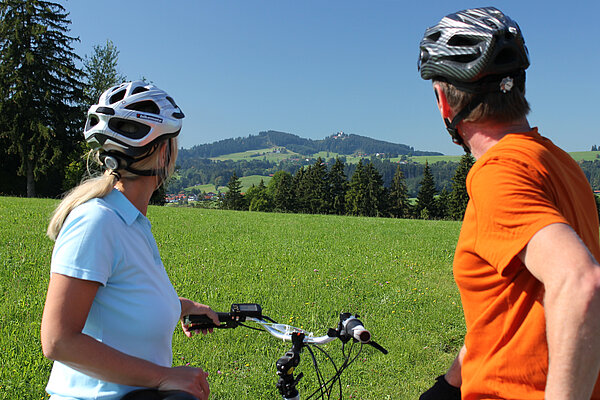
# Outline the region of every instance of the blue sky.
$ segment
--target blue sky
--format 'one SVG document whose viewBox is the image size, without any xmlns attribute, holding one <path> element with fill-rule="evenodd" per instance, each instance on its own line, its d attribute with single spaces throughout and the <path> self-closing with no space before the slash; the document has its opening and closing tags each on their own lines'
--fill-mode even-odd
<svg viewBox="0 0 600 400">
<path fill-rule="evenodd" d="M 386 0 L 255 0 L 186 0 L 174 1 L 142 0 L 103 0 L 99 2 L 69 0 L 61 2 L 70 14 L 72 35 L 81 39 L 73 45 L 80 56 L 92 54 L 93 46 L 112 40 L 120 52 L 118 69 L 129 79 L 147 78 L 172 95 L 186 114 L 179 145 L 184 148 L 228 138 L 243 137 L 266 130 L 278 130 L 313 139 L 320 139 L 339 131 L 410 145 L 419 150 L 439 151 L 445 154 L 461 154 L 461 148 L 452 144 L 439 116 L 430 82 L 421 80 L 417 71 L 418 44 L 425 29 L 439 21 L 444 15 L 465 8 L 494 5 L 516 20 L 522 28 L 532 61 L 527 78 L 527 95 L 532 107 L 529 122 L 566 151 L 589 151 L 592 144 L 600 144 L 600 130 L 595 114 L 600 104 L 593 85 L 600 63 L 600 43 L 597 30 L 600 1 L 567 2 L 531 0 L 489 2 L 440 0 L 421 2 Z"/>
</svg>

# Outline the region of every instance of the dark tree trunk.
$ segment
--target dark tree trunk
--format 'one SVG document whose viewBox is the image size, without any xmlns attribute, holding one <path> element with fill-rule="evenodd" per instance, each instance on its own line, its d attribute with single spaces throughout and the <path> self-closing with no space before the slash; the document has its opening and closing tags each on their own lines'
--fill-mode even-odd
<svg viewBox="0 0 600 400">
<path fill-rule="evenodd" d="M 33 165 L 33 161 L 29 160 L 26 160 L 27 165 L 26 169 L 27 189 L 27 198 L 31 198 L 36 196 L 35 187 L 34 175 L 33 170 L 34 166 Z"/>
</svg>

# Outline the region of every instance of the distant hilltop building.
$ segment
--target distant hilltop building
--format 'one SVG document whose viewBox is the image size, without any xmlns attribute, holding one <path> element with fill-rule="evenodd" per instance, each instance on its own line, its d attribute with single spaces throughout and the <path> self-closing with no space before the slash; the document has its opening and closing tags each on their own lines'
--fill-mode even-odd
<svg viewBox="0 0 600 400">
<path fill-rule="evenodd" d="M 342 131 L 340 131 L 333 135 L 332 136 L 333 139 L 342 139 L 349 136 Z"/>
</svg>

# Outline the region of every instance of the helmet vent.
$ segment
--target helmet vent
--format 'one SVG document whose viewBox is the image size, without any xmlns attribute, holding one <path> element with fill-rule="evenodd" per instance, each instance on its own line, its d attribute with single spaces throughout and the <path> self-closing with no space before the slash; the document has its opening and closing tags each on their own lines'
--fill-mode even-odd
<svg viewBox="0 0 600 400">
<path fill-rule="evenodd" d="M 126 109 L 138 111 L 148 113 L 156 114 L 160 114 L 160 110 L 156 103 L 151 100 L 145 100 L 138 102 L 134 103 L 127 106 Z"/>
<path fill-rule="evenodd" d="M 448 42 L 448 46 L 467 47 L 473 46 L 477 45 L 480 41 L 479 39 L 474 37 L 462 35 L 454 35 Z"/>
<path fill-rule="evenodd" d="M 131 95 L 132 95 L 148 91 L 149 89 L 145 87 L 139 86 L 132 91 Z"/>
<path fill-rule="evenodd" d="M 111 104 L 113 104 L 124 99 L 126 91 L 125 89 L 122 90 L 114 94 L 110 97 L 109 102 Z"/>
<path fill-rule="evenodd" d="M 89 125 L 90 126 L 94 126 L 99 123 L 99 118 L 95 115 L 90 115 L 88 119 Z"/>
<path fill-rule="evenodd" d="M 427 39 L 433 41 L 433 42 L 437 42 L 440 38 L 441 37 L 441 33 L 442 32 L 438 31 L 431 34 L 432 35 L 427 36 Z"/>
<path fill-rule="evenodd" d="M 133 121 L 123 119 L 119 118 L 112 118 L 108 124 L 110 129 L 122 135 L 135 140 L 140 139 L 146 136 L 150 130 L 150 126 L 140 123 Z"/>
<path fill-rule="evenodd" d="M 455 62 L 457 62 L 463 64 L 467 64 L 471 62 L 475 61 L 480 58 L 481 54 L 478 52 L 475 54 L 470 54 L 454 55 L 448 58 Z"/>
<path fill-rule="evenodd" d="M 174 100 L 169 96 L 166 96 L 166 99 L 171 103 L 173 107 L 177 108 L 178 107 Z"/>
</svg>

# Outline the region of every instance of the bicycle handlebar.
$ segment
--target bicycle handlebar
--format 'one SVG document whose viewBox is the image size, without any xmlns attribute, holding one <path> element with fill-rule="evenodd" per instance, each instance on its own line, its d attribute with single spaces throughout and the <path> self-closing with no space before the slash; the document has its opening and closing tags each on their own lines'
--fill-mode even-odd
<svg viewBox="0 0 600 400">
<path fill-rule="evenodd" d="M 337 382 L 341 399 L 342 389 L 340 376 L 347 367 L 354 362 L 361 350 L 350 360 L 350 353 L 344 353 L 344 345 L 351 340 L 361 343 L 361 349 L 363 344 L 369 344 L 387 355 L 388 351 L 371 339 L 371 334 L 363 325 L 358 316 L 347 313 L 341 313 L 337 328 L 328 330 L 327 335 L 323 336 L 314 336 L 312 332 L 285 324 L 280 324 L 263 315 L 261 306 L 254 303 L 244 303 L 240 304 L 232 304 L 230 312 L 216 312 L 221 325 L 217 326 L 207 315 L 190 315 L 184 316 L 183 322 L 191 330 L 197 329 L 201 330 L 213 328 L 235 328 L 239 326 L 266 331 L 273 336 L 284 341 L 292 342 L 292 348 L 282 357 L 276 363 L 279 380 L 276 385 L 284 400 L 299 400 L 299 394 L 296 386 L 304 374 L 300 373 L 294 378 L 294 370 L 300 361 L 300 353 L 306 345 L 312 357 L 319 382 L 319 388 L 308 398 L 312 398 L 314 394 L 321 393 L 321 398 L 330 398 L 333 387 Z M 313 345 L 320 350 L 330 359 L 326 351 L 318 346 L 340 338 L 345 359 L 339 370 L 331 359 L 331 361 L 336 372 L 332 378 L 327 381 L 323 379 L 313 352 L 309 346 Z M 256 329 L 243 323 L 248 321 L 261 325 L 262 329 Z"/>
<path fill-rule="evenodd" d="M 292 342 L 293 333 L 304 333 L 304 344 L 314 344 L 318 345 L 328 343 L 338 338 L 344 343 L 352 339 L 356 340 L 362 344 L 369 344 L 381 351 L 382 353 L 387 354 L 386 350 L 371 339 L 371 334 L 362 324 L 357 315 L 353 315 L 349 313 L 341 313 L 339 323 L 337 329 L 329 329 L 327 335 L 315 337 L 311 332 L 285 324 L 279 324 L 268 317 L 262 315 L 262 310 L 261 306 L 255 303 L 241 303 L 237 304 L 232 304 L 230 312 L 216 312 L 221 325 L 216 326 L 212 320 L 207 315 L 188 315 L 184 317 L 184 324 L 188 325 L 191 330 L 197 329 L 201 330 L 213 328 L 224 329 L 231 328 L 235 328 L 241 325 L 244 326 L 243 322 L 249 321 L 259 324 L 269 333 L 273 336 L 284 341 Z"/>
</svg>

